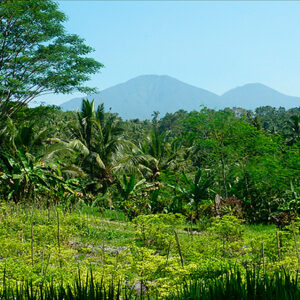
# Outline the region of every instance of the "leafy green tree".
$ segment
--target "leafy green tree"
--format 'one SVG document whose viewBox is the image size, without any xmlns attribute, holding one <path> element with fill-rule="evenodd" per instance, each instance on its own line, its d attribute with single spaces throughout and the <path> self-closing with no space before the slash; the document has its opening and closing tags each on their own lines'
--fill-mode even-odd
<svg viewBox="0 0 300 300">
<path fill-rule="evenodd" d="M 240 122 L 240 120 L 234 116 L 232 112 L 228 111 L 221 111 L 217 112 L 203 108 L 200 112 L 191 112 L 184 121 L 185 135 L 193 141 L 193 152 L 195 157 L 192 157 L 196 167 L 200 167 L 214 168 L 218 170 L 218 174 L 217 179 L 219 183 L 218 193 L 227 197 L 228 195 L 228 189 L 231 173 L 230 167 L 236 156 L 236 152 L 234 148 L 237 144 L 232 141 L 236 137 L 234 133 Z"/>
<path fill-rule="evenodd" d="M 265 130 L 267 134 L 273 134 L 282 135 L 289 139 L 290 136 L 293 122 L 291 118 L 294 118 L 291 116 L 300 116 L 300 108 L 293 108 L 285 111 L 285 108 L 281 107 L 277 109 L 273 107 L 269 106 L 265 106 L 263 107 L 258 107 L 255 111 L 255 119 L 259 120 L 259 125 Z"/>
<path fill-rule="evenodd" d="M 184 119 L 187 115 L 188 114 L 185 110 L 180 110 L 174 113 L 168 113 L 160 120 L 159 125 L 159 132 L 161 132 L 168 131 L 172 136 L 177 137 L 181 136 L 182 134 L 182 128 L 181 124 Z"/>
<path fill-rule="evenodd" d="M 284 193 L 289 188 L 290 180 L 294 181 L 299 176 L 298 167 L 299 163 L 296 157 L 300 155 L 296 144 L 291 148 L 285 145 L 283 137 L 259 130 L 248 119 L 235 117 L 230 111 L 221 111 L 217 112 L 205 109 L 200 112 L 193 112 L 188 115 L 183 124 L 185 137 L 189 137 L 193 142 L 192 148 L 194 148 L 191 158 L 195 165 L 216 171 L 216 183 L 213 188 L 223 199 L 235 196 L 239 199 L 243 200 L 243 206 L 249 220 L 256 222 L 260 221 L 269 222 L 271 214 L 277 211 Z"/>
<path fill-rule="evenodd" d="M 0 117 L 8 116 L 19 110 L 22 106 L 38 96 L 52 92 L 57 93 L 70 93 L 76 91 L 88 93 L 95 90 L 83 85 L 88 79 L 102 67 L 102 64 L 85 56 L 93 50 L 84 44 L 84 40 L 76 35 L 66 33 L 63 24 L 67 17 L 58 8 L 58 4 L 51 0 L 29 0 L 25 1 L 13 0 L 1 0 L 0 5 L 0 78 L 1 82 L 0 89 Z M 16 101 L 15 105 L 11 106 L 9 101 Z"/>
</svg>

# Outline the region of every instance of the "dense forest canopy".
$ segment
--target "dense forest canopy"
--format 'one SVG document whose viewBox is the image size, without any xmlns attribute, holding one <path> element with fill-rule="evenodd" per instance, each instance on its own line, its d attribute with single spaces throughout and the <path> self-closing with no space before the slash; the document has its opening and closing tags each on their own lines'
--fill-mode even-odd
<svg viewBox="0 0 300 300">
<path fill-rule="evenodd" d="M 261 107 L 254 112 L 238 108 L 215 111 L 204 108 L 199 111 L 179 111 L 173 114 L 168 114 L 159 119 L 159 112 L 153 112 L 153 119 L 143 121 L 136 119 L 124 121 L 115 114 L 105 112 L 103 104 L 95 108 L 94 102 L 83 100 L 81 112 L 63 112 L 56 106 L 25 107 L 7 120 L 1 130 L 1 197 L 15 202 L 30 201 L 62 203 L 69 208 L 80 199 L 90 203 L 95 202 L 98 207 L 123 210 L 130 218 L 146 213 L 183 213 L 188 219 L 225 213 L 229 211 L 252 222 L 290 222 L 299 212 L 299 180 L 300 176 L 299 145 L 300 133 L 299 129 L 300 113 L 299 108 L 287 110 L 283 108 Z M 9 103 L 12 107 L 17 104 Z"/>
</svg>

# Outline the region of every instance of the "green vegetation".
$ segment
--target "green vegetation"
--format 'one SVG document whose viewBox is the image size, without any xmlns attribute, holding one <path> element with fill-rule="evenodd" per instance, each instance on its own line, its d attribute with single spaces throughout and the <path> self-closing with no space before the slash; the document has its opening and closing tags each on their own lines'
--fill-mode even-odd
<svg viewBox="0 0 300 300">
<path fill-rule="evenodd" d="M 66 293 L 78 293 L 79 287 L 75 280 L 84 282 L 91 280 L 102 289 L 107 291 L 114 286 L 114 297 L 120 284 L 120 295 L 126 292 L 134 297 L 140 294 L 144 296 L 148 295 L 155 298 L 178 297 L 177 292 L 190 293 L 211 293 L 209 286 L 216 281 L 217 285 L 213 293 L 220 293 L 222 286 L 227 286 L 222 291 L 227 295 L 227 288 L 238 293 L 245 293 L 254 287 L 248 288 L 244 285 L 258 285 L 257 289 L 263 289 L 261 280 L 267 275 L 266 292 L 277 286 L 271 278 L 276 277 L 275 282 L 279 283 L 284 291 L 287 284 L 293 285 L 291 278 L 296 278 L 299 264 L 297 249 L 294 239 L 294 233 L 298 244 L 299 228 L 296 223 L 280 231 L 273 225 L 246 225 L 234 216 L 217 217 L 208 222 L 204 231 L 203 224 L 191 224 L 186 221 L 184 216 L 179 214 L 162 214 L 140 215 L 131 222 L 124 222 L 124 215 L 105 211 L 101 213 L 96 209 L 79 202 L 70 213 L 62 206 L 45 208 L 12 204 L 2 204 L 0 213 L 1 223 L 0 231 L 1 239 L 0 251 L 1 255 L 0 268 L 5 284 L 1 286 L 16 293 L 16 285 L 23 290 L 31 286 L 34 291 L 39 291 L 43 287 L 45 293 L 55 290 L 58 294 L 64 287 Z M 299 292 L 297 285 L 288 292 L 293 293 Z M 289 273 L 289 278 L 285 277 L 283 270 Z M 234 286 L 230 287 L 225 283 L 229 281 Z"/>
<path fill-rule="evenodd" d="M 65 113 L 54 107 L 23 108 L 12 117 L 1 123 L 1 151 L 0 155 L 1 173 L 1 185 L 0 190 L 3 200 L 11 200 L 17 203 L 37 202 L 44 205 L 63 204 L 70 208 L 80 201 L 101 209 L 106 208 L 123 211 L 130 220 L 141 214 L 160 213 L 180 213 L 193 222 L 203 219 L 230 213 L 251 223 L 273 223 L 283 227 L 299 215 L 299 135 L 293 122 L 299 115 L 299 110 L 293 109 L 294 114 L 288 120 L 283 131 L 275 134 L 257 126 L 258 116 L 236 116 L 232 110 L 216 111 L 204 109 L 185 114 L 173 125 L 165 125 L 170 115 L 158 120 L 156 115 L 152 121 L 122 120 L 115 114 L 105 113 L 102 104 L 96 109 L 93 102 L 83 100 L 82 111 Z"/>
<path fill-rule="evenodd" d="M 251 271 L 246 271 L 246 280 L 243 281 L 240 271 L 238 270 L 234 273 L 226 273 L 217 280 L 204 283 L 195 279 L 185 285 L 175 293 L 164 299 L 250 299 L 267 299 L 271 296 L 274 299 L 282 300 L 289 299 L 298 299 L 300 295 L 296 279 L 286 274 L 277 273 L 270 279 L 266 274 L 260 277 L 258 273 Z M 111 282 L 107 289 L 101 280 L 100 284 L 94 282 L 92 271 L 87 277 L 85 281 L 81 280 L 80 275 L 77 277 L 74 286 L 66 285 L 61 284 L 57 287 L 52 284 L 42 285 L 37 291 L 33 287 L 32 282 L 26 282 L 26 284 L 14 287 L 6 286 L 1 296 L 1 299 L 39 299 L 87 299 L 110 300 L 129 299 L 158 299 L 158 296 L 148 296 L 135 294 L 130 288 Z"/>
<path fill-rule="evenodd" d="M 167 297 L 166 299 L 238 299 L 267 299 L 271 296 L 274 299 L 282 300 L 291 299 L 298 299 L 300 295 L 297 282 L 294 278 L 286 274 L 277 273 L 270 279 L 266 274 L 260 277 L 258 273 L 251 271 L 246 271 L 246 280 L 242 281 L 242 276 L 239 270 L 234 273 L 226 273 L 214 281 L 214 280 L 205 283 L 194 279 L 190 282 L 185 284 L 181 289 Z M 1 299 L 11 299 L 12 297 L 19 300 L 24 299 L 67 299 L 96 299 L 101 300 L 118 299 L 158 299 L 158 296 L 147 296 L 134 294 L 130 288 L 111 282 L 107 289 L 102 281 L 98 284 L 94 282 L 92 271 L 87 277 L 85 281 L 81 281 L 80 272 L 78 278 L 77 276 L 74 287 L 69 285 L 65 286 L 62 284 L 56 287 L 52 284 L 44 285 L 37 290 L 33 288 L 32 282 L 27 282 L 23 285 L 13 288 L 8 285 L 1 296 Z"/>
<path fill-rule="evenodd" d="M 90 92 L 95 90 L 83 85 L 89 79 L 89 75 L 97 72 L 103 65 L 90 58 L 86 57 L 93 49 L 85 45 L 83 39 L 76 35 L 66 33 L 63 24 L 66 20 L 66 16 L 58 9 L 58 4 L 50 0 L 30 0 L 26 1 L 12 0 L 3 0 L 0 4 L 0 75 L 1 82 L 0 89 L 0 121 L 5 116 L 10 116 L 36 97 L 50 92 L 61 93 L 69 93 L 75 91 Z M 11 106 L 9 101 L 16 101 L 16 105 Z"/>
<path fill-rule="evenodd" d="M 224 299 L 230 295 L 236 299 L 260 299 L 258 295 L 275 295 L 273 299 L 290 299 L 299 297 L 298 274 L 300 263 L 299 243 L 300 183 L 300 155 L 299 108 L 287 110 L 262 107 L 253 112 L 237 108 L 217 111 L 204 108 L 190 112 L 181 111 L 158 118 L 159 112 L 154 112 L 152 120 L 123 120 L 116 114 L 105 112 L 103 104 L 95 108 L 94 101 L 83 100 L 81 112 L 63 112 L 56 106 L 42 106 L 30 109 L 26 104 L 42 91 L 67 92 L 74 90 L 88 90 L 82 84 L 103 65 L 85 57 L 91 50 L 79 37 L 66 34 L 62 25 L 65 17 L 51 0 L 27 1 L 0 1 L 0 77 L 2 84 L 0 94 L 0 276 L 3 280 L 0 290 L 1 298 L 32 299 L 102 299 L 142 297 L 189 299 L 207 298 Z"/>
</svg>

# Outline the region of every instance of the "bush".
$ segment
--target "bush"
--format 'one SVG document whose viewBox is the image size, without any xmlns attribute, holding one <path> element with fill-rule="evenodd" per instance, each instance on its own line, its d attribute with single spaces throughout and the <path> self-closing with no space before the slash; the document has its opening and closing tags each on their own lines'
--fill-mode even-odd
<svg viewBox="0 0 300 300">
<path fill-rule="evenodd" d="M 143 215 L 136 217 L 133 221 L 133 223 L 136 224 L 136 233 L 139 239 L 146 245 L 151 246 L 155 246 L 159 250 L 166 250 L 170 242 L 174 237 L 174 230 L 176 225 L 183 224 L 185 220 L 184 216 L 180 214 L 173 214 L 168 214 Z"/>
<path fill-rule="evenodd" d="M 220 237 L 224 240 L 228 242 L 233 242 L 239 240 L 242 236 L 242 221 L 234 216 L 230 215 L 225 215 L 222 217 L 217 217 L 213 218 L 213 221 L 211 225 L 210 230 L 217 234 Z"/>
</svg>

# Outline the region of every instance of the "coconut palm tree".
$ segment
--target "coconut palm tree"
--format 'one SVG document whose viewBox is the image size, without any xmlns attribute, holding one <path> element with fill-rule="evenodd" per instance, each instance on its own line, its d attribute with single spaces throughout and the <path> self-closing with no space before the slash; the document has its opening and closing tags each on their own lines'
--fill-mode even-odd
<svg viewBox="0 0 300 300">
<path fill-rule="evenodd" d="M 145 158 L 143 163 L 151 172 L 151 180 L 155 181 L 161 173 L 163 171 L 179 169 L 181 168 L 184 161 L 183 156 L 184 152 L 182 143 L 180 138 L 171 138 L 168 136 L 168 132 L 164 132 L 160 133 L 156 127 L 153 127 L 151 132 L 145 136 L 145 139 L 139 146 L 140 149 Z"/>
<path fill-rule="evenodd" d="M 179 170 L 184 170 L 186 164 L 185 149 L 180 139 L 173 138 L 169 137 L 168 132 L 159 133 L 157 126 L 153 126 L 152 130 L 143 136 L 144 140 L 142 142 L 132 143 L 127 142 L 127 147 L 124 147 L 123 155 L 114 168 L 114 172 L 120 174 L 120 173 L 133 175 L 135 174 L 153 184 L 158 188 L 162 185 L 159 177 L 162 171 L 163 172 Z"/>
<path fill-rule="evenodd" d="M 287 124 L 287 128 L 289 132 L 287 136 L 288 136 L 288 143 L 289 145 L 293 145 L 295 143 L 300 140 L 300 116 L 298 115 L 292 115 L 290 119 Z"/>
<path fill-rule="evenodd" d="M 18 128 L 10 118 L 7 118 L 6 123 L 0 132 L 0 138 L 2 142 L 1 148 L 4 148 L 11 153 L 16 153 L 17 150 L 21 150 L 26 153 L 31 153 L 41 149 L 42 143 L 45 138 L 46 134 L 46 128 L 42 128 L 38 131 L 34 130 L 34 124 L 25 125 L 19 128 Z"/>
<path fill-rule="evenodd" d="M 89 173 L 91 178 L 98 181 L 102 186 L 101 191 L 105 192 L 109 186 L 115 182 L 114 174 L 113 170 L 116 165 L 122 156 L 122 152 L 126 146 L 127 141 L 123 138 L 123 128 L 120 119 L 115 115 L 105 113 L 103 104 L 100 104 L 95 111 L 94 101 L 83 100 L 81 112 L 77 112 L 78 124 L 72 127 L 72 132 L 75 139 L 74 141 L 80 141 L 85 147 L 85 153 L 78 157 L 80 166 Z"/>
<path fill-rule="evenodd" d="M 214 180 L 214 177 L 212 173 L 210 174 L 205 174 L 201 168 L 199 168 L 196 173 L 193 180 L 188 178 L 184 172 L 183 174 L 183 178 L 188 187 L 189 188 L 183 188 L 182 191 L 185 197 L 186 196 L 187 196 L 190 202 L 189 203 L 194 207 L 195 211 L 195 216 L 197 220 L 199 217 L 199 207 L 202 201 L 208 200 L 209 199 L 209 195 L 210 189 L 213 184 Z"/>
</svg>

